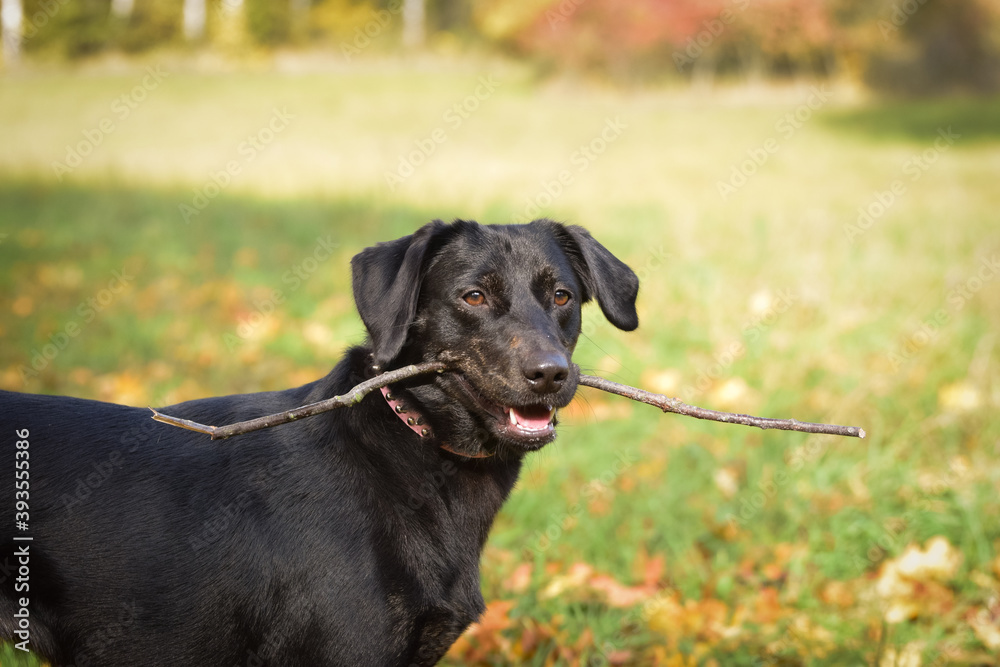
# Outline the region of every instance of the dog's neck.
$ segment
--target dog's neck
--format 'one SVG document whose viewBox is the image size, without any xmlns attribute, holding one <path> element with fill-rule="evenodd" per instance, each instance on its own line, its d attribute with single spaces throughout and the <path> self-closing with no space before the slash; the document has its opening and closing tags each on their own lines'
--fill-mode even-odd
<svg viewBox="0 0 1000 667">
<path fill-rule="evenodd" d="M 416 409 L 406 406 L 398 396 L 393 394 L 388 387 L 382 387 L 381 392 L 392 411 L 420 438 L 427 438 L 432 437 L 432 430 L 421 414 Z M 447 443 L 441 442 L 438 447 L 453 454 L 466 458 L 487 458 L 493 455 L 492 453 L 484 453 L 473 455 L 463 454 L 452 449 Z"/>
</svg>

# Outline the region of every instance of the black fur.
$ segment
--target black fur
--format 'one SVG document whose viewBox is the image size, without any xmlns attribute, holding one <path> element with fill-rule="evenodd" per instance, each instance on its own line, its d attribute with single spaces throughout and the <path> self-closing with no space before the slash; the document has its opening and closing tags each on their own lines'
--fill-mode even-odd
<svg viewBox="0 0 1000 667">
<path fill-rule="evenodd" d="M 0 520 L 0 637 L 15 641 L 20 598 L 28 598 L 30 647 L 57 666 L 428 665 L 436 663 L 455 639 L 483 612 L 477 563 L 492 522 L 515 483 L 524 454 L 552 440 L 552 428 L 509 426 L 510 407 L 523 419 L 566 405 L 575 393 L 578 370 L 569 361 L 580 331 L 580 305 L 594 297 L 610 321 L 624 330 L 636 328 L 637 277 L 582 229 L 539 220 L 528 225 L 486 226 L 460 220 L 450 225 L 435 221 L 407 237 L 365 249 L 352 262 L 356 305 L 369 333 L 369 346 L 352 348 L 327 377 L 286 391 L 202 399 L 164 408 L 165 413 L 210 424 L 226 424 L 285 410 L 340 394 L 374 372 L 432 358 L 448 361 L 457 372 L 418 377 L 392 389 L 426 418 L 433 434 L 422 440 L 392 413 L 378 391 L 358 405 L 220 442 L 151 420 L 149 410 L 79 399 L 0 392 L 0 440 L 5 471 L 15 459 L 15 430 L 28 430 L 30 474 L 30 530 L 16 532 L 9 515 Z M 27 591 L 18 584 L 18 550 L 28 544 L 30 576 Z M 8 515 L 14 492 L 14 474 L 8 471 L 3 485 Z M 31 542 L 12 541 L 21 533 L 33 537 Z"/>
</svg>

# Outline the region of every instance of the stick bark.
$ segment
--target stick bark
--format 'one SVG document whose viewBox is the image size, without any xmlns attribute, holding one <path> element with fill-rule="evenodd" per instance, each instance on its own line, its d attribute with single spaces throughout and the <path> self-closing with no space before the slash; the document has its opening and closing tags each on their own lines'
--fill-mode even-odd
<svg viewBox="0 0 1000 667">
<path fill-rule="evenodd" d="M 225 439 L 236 435 L 272 427 L 332 410 L 357 404 L 370 392 L 392 383 L 418 375 L 433 372 L 443 372 L 447 366 L 441 362 L 426 362 L 421 364 L 411 365 L 392 371 L 386 372 L 358 384 L 345 394 L 282 412 L 224 426 L 211 426 L 167 415 L 151 408 L 154 420 L 171 425 L 209 435 L 214 440 Z"/>
<path fill-rule="evenodd" d="M 789 419 L 764 418 L 743 414 L 723 412 L 690 405 L 683 402 L 678 399 L 617 383 L 596 376 L 580 375 L 579 384 L 622 396 L 632 400 L 655 406 L 663 411 L 701 419 L 761 428 L 784 430 L 862 438 L 867 437 L 864 429 L 859 427 L 805 422 Z"/>
<path fill-rule="evenodd" d="M 446 364 L 434 361 L 408 366 L 381 374 L 357 385 L 345 394 L 283 412 L 223 426 L 211 426 L 167 415 L 151 408 L 154 420 L 178 427 L 209 435 L 214 441 L 291 422 L 335 409 L 357 404 L 370 392 L 396 382 L 422 374 L 447 371 Z M 663 411 L 701 419 L 761 428 L 864 438 L 867 433 L 860 427 L 803 422 L 792 419 L 773 419 L 706 409 L 684 403 L 678 399 L 607 380 L 596 376 L 580 375 L 579 384 L 621 396 L 657 407 Z"/>
</svg>

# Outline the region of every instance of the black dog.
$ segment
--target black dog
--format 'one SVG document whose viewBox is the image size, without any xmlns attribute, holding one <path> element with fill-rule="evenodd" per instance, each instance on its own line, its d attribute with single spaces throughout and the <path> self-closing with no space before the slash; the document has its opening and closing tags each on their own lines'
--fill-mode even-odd
<svg viewBox="0 0 1000 667">
<path fill-rule="evenodd" d="M 351 349 L 327 377 L 293 390 L 195 400 L 163 409 L 164 413 L 210 424 L 226 424 L 281 411 L 343 393 L 363 379 L 407 363 L 445 360 L 454 372 L 420 376 L 394 386 L 388 398 L 376 391 L 352 407 L 222 441 L 152 421 L 149 410 L 71 398 L 0 393 L 5 501 L 27 500 L 18 530 L 12 516 L 2 516 L 0 635 L 45 656 L 55 666 L 248 665 L 433 665 L 483 609 L 477 562 L 492 522 L 516 481 L 523 456 L 553 440 L 556 409 L 570 403 L 580 371 L 569 361 L 581 328 L 581 304 L 595 298 L 607 318 L 623 331 L 636 328 L 637 276 L 582 229 L 543 220 L 526 225 L 482 226 L 474 222 L 430 223 L 407 237 L 366 249 L 352 261 L 354 297 L 371 344 Z"/>
</svg>

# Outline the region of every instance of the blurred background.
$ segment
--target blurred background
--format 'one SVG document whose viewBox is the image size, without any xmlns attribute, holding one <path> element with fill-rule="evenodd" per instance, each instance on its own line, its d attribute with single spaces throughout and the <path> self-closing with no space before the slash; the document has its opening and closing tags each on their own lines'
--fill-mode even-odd
<svg viewBox="0 0 1000 667">
<path fill-rule="evenodd" d="M 482 568 L 488 615 L 457 643 L 447 665 L 997 665 L 1000 652 L 1000 388 L 997 341 L 1000 321 L 1000 4 L 995 0 L 405 0 L 18 0 L 2 0 L 3 62 L 0 79 L 0 389 L 65 394 L 143 406 L 303 384 L 324 374 L 365 334 L 351 300 L 348 262 L 362 247 L 404 235 L 433 218 L 509 223 L 546 216 L 584 226 L 641 275 L 639 331 L 620 333 L 589 307 L 575 359 L 585 370 L 716 409 L 864 426 L 864 441 L 758 430 L 680 418 L 585 388 L 562 414 L 559 440 L 531 458 L 487 545 Z M 26 664 L 9 646 L 0 648 L 0 664 Z"/>
</svg>

